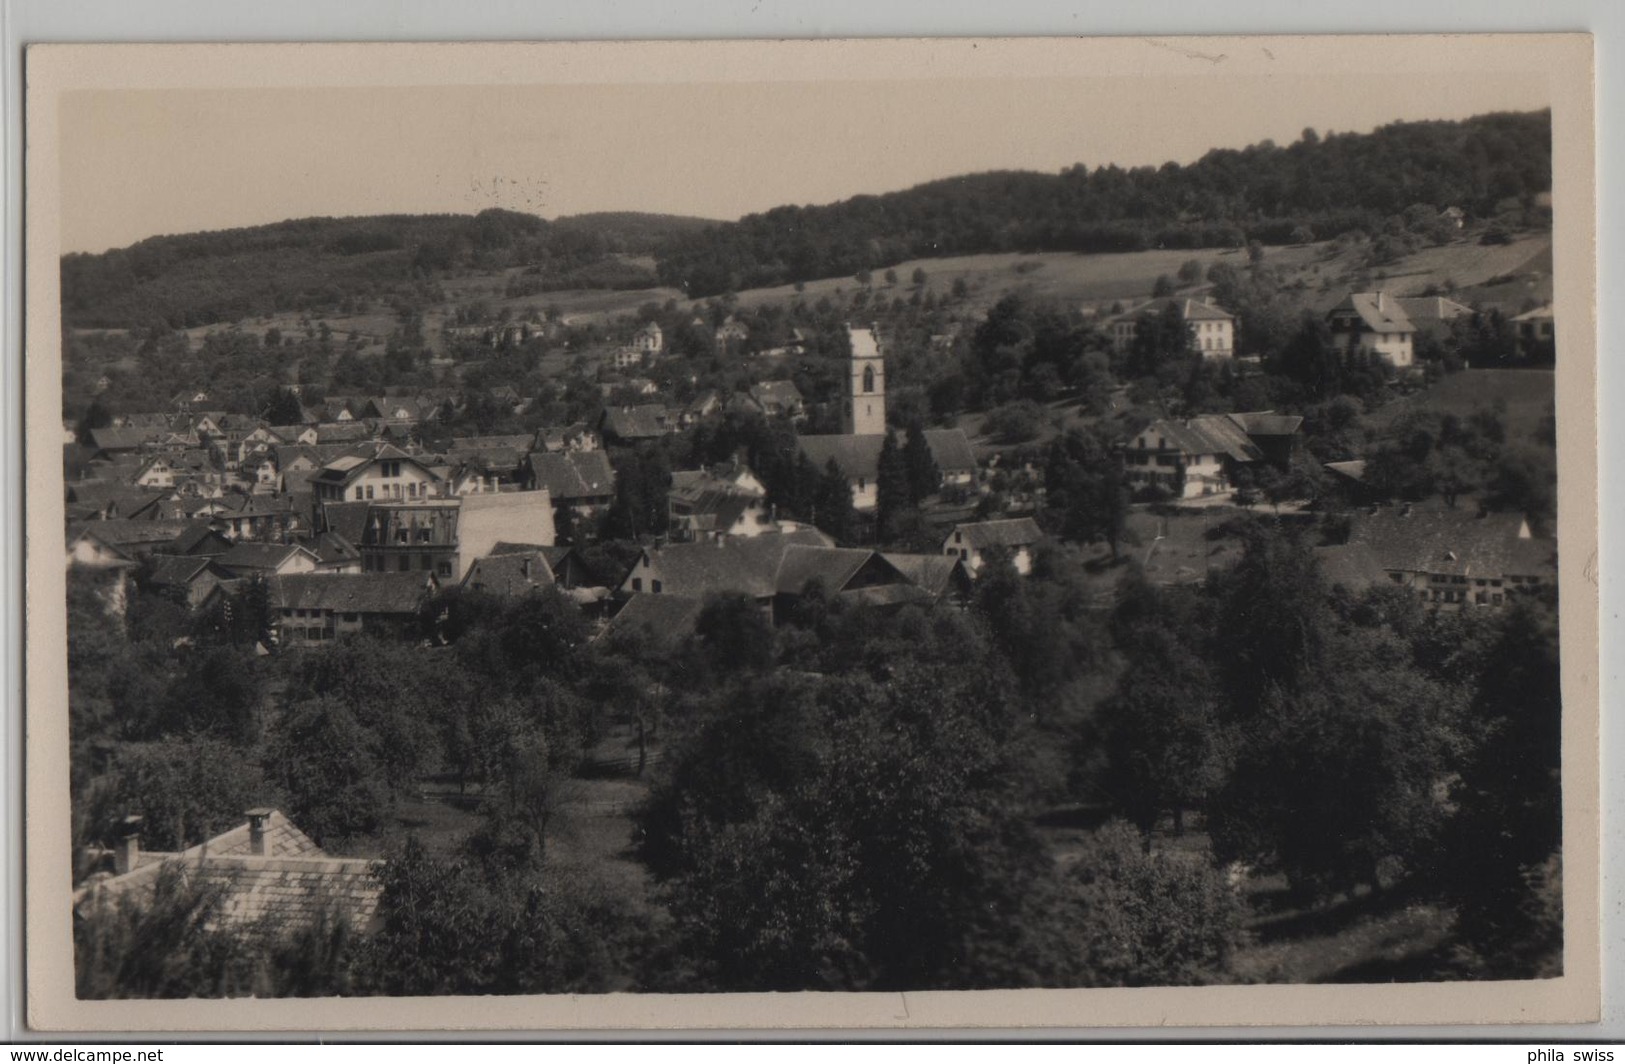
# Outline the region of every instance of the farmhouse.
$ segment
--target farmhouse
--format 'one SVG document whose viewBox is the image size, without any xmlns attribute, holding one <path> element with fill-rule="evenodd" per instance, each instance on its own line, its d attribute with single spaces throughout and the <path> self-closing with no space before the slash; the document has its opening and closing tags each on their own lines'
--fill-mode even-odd
<svg viewBox="0 0 1625 1064">
<path fill-rule="evenodd" d="M 1031 517 L 957 524 L 944 540 L 943 551 L 945 555 L 958 557 L 973 577 L 986 565 L 990 552 L 1004 552 L 1016 572 L 1025 577 L 1032 572 L 1032 550 L 1043 537 L 1042 531 Z"/>
<path fill-rule="evenodd" d="M 1404 588 L 1430 607 L 1447 611 L 1506 605 L 1513 593 L 1533 591 L 1556 582 L 1556 541 L 1534 538 L 1524 516 L 1511 513 L 1477 513 L 1467 510 L 1423 510 L 1404 507 L 1377 509 L 1354 517 L 1347 544 L 1321 550 L 1328 579 L 1357 591 L 1377 584 Z"/>
<path fill-rule="evenodd" d="M 279 644 L 286 647 L 318 645 L 361 631 L 398 635 L 413 624 L 423 603 L 441 586 L 432 573 L 411 572 L 365 573 L 313 573 L 271 577 L 267 582 L 269 605 L 274 617 Z"/>
<path fill-rule="evenodd" d="M 111 854 L 102 854 L 112 868 L 95 872 L 74 892 L 74 911 L 82 913 L 132 900 L 145 903 L 153 897 L 165 872 L 171 870 L 189 882 L 218 890 L 222 898 L 212 926 L 238 927 L 265 923 L 282 933 L 307 929 L 330 917 L 342 918 L 354 932 L 376 931 L 378 903 L 382 891 L 374 859 L 330 856 L 278 811 L 261 808 L 248 810 L 241 825 L 178 853 L 142 851 L 140 844 L 141 817 L 127 817 L 119 826 L 120 834 Z"/>
<path fill-rule="evenodd" d="M 577 516 L 588 518 L 595 516 L 610 506 L 615 496 L 616 475 L 606 452 L 599 450 L 531 453 L 526 459 L 527 467 L 521 478 L 530 489 L 547 491 L 556 507 L 569 507 Z"/>
<path fill-rule="evenodd" d="M 415 500 L 441 493 L 444 483 L 442 476 L 421 460 L 391 445 L 382 445 L 371 456 L 356 454 L 334 459 L 323 466 L 311 479 L 312 490 L 319 501 Z"/>
</svg>

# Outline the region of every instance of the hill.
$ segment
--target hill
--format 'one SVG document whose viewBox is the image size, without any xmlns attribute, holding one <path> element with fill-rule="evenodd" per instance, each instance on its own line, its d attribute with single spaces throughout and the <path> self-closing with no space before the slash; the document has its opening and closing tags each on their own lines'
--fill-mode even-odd
<svg viewBox="0 0 1625 1064">
<path fill-rule="evenodd" d="M 1069 168 L 1058 174 L 995 172 L 951 178 L 884 195 L 866 195 L 823 206 L 782 207 L 670 239 L 659 252 L 661 280 L 696 297 L 824 277 L 847 276 L 914 258 L 984 253 L 1058 251 L 1109 252 L 1242 246 L 1252 241 L 1273 245 L 1323 240 L 1358 230 L 1378 234 L 1404 214 L 1458 207 L 1474 219 L 1512 211 L 1532 215 L 1551 182 L 1550 112 L 1491 114 L 1458 121 L 1394 123 L 1367 134 L 1305 135 L 1285 149 L 1267 141 L 1241 149 L 1215 149 L 1188 166 Z"/>
<path fill-rule="evenodd" d="M 618 212 L 598 212 L 564 216 L 554 219 L 553 226 L 556 233 L 579 233 L 599 236 L 616 251 L 623 253 L 652 253 L 665 241 L 675 237 L 698 232 L 710 226 L 720 224 L 718 220 L 676 215 L 622 211 Z"/>
</svg>

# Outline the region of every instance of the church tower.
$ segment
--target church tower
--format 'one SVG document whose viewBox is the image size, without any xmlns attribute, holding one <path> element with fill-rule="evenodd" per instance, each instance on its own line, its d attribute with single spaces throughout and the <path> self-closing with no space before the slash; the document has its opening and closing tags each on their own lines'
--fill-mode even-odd
<svg viewBox="0 0 1625 1064">
<path fill-rule="evenodd" d="M 850 435 L 877 435 L 886 433 L 884 373 L 883 356 L 873 329 L 848 328 L 852 354 L 849 370 L 849 385 L 843 413 L 843 433 Z"/>
</svg>

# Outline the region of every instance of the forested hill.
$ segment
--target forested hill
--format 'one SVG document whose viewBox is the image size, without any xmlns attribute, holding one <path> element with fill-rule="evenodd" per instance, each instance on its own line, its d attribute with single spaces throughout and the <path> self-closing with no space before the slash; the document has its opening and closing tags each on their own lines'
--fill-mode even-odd
<svg viewBox="0 0 1625 1064">
<path fill-rule="evenodd" d="M 1287 148 L 1265 142 L 1242 149 L 1215 149 L 1190 166 L 1070 168 L 1058 174 L 993 172 L 940 180 L 891 194 L 859 196 L 822 207 L 783 207 L 668 239 L 660 252 L 660 279 L 695 296 L 854 273 L 917 257 L 1011 251 L 1129 251 L 1157 247 L 1236 246 L 1253 239 L 1266 244 L 1329 238 L 1357 228 L 1374 233 L 1411 205 L 1456 206 L 1477 217 L 1489 216 L 1508 200 L 1525 200 L 1551 188 L 1550 111 L 1489 114 L 1464 120 L 1395 123 L 1366 134 L 1317 135 L 1312 129 Z"/>
<path fill-rule="evenodd" d="M 628 287 L 654 283 L 650 272 L 604 270 L 605 259 L 649 254 L 665 240 L 716 223 L 701 219 L 632 212 L 585 214 L 548 221 L 533 215 L 493 208 L 474 215 L 389 215 L 343 218 L 317 217 L 222 231 L 153 237 L 106 253 L 65 255 L 61 264 L 64 320 L 72 326 L 142 327 L 160 320 L 175 328 L 236 319 L 277 310 L 331 308 L 352 297 L 374 298 L 450 270 L 466 267 L 493 269 L 524 264 L 552 286 L 610 286 L 623 279 Z"/>
</svg>

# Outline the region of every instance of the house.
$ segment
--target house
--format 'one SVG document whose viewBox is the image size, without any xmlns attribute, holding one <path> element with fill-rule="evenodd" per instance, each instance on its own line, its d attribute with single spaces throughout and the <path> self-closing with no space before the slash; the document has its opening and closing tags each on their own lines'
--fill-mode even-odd
<svg viewBox="0 0 1625 1064">
<path fill-rule="evenodd" d="M 601 437 L 585 423 L 577 422 L 567 426 L 539 428 L 529 449 L 535 451 L 558 452 L 595 451 L 602 449 Z"/>
<path fill-rule="evenodd" d="M 922 433 L 944 486 L 969 486 L 975 482 L 978 468 L 974 452 L 968 438 L 961 428 L 924 429 Z"/>
<path fill-rule="evenodd" d="M 373 439 L 375 434 L 372 428 L 365 423 L 346 419 L 320 423 L 314 426 L 318 444 L 358 444 Z"/>
<path fill-rule="evenodd" d="M 781 417 L 797 420 L 805 417 L 804 398 L 792 380 L 780 380 L 757 383 L 748 389 L 748 394 L 764 415 L 773 418 Z"/>
<path fill-rule="evenodd" d="M 1398 370 L 1413 366 L 1416 328 L 1398 301 L 1384 292 L 1351 293 L 1332 308 L 1327 315 L 1333 347 L 1345 357 L 1360 352 L 1372 354 Z"/>
<path fill-rule="evenodd" d="M 716 593 L 733 592 L 744 594 L 768 607 L 778 590 L 778 569 L 788 548 L 798 545 L 833 546 L 831 538 L 816 529 L 804 529 L 793 532 L 780 532 L 753 537 L 644 548 L 619 588 L 624 593 L 664 594 L 700 598 Z"/>
<path fill-rule="evenodd" d="M 1555 584 L 1557 574 L 1556 541 L 1533 537 L 1527 519 L 1516 513 L 1478 513 L 1463 509 L 1426 510 L 1405 506 L 1377 509 L 1352 517 L 1348 543 L 1320 551 L 1329 579 L 1357 591 L 1377 584 L 1404 588 L 1430 607 L 1447 611 L 1507 605 L 1513 593 L 1534 591 Z"/>
<path fill-rule="evenodd" d="M 641 594 L 632 596 L 592 640 L 611 642 L 632 638 L 655 650 L 670 650 L 694 633 L 698 619 L 705 605 L 704 598 L 672 595 Z"/>
<path fill-rule="evenodd" d="M 679 417 L 681 427 L 686 428 L 697 422 L 716 415 L 722 411 L 722 401 L 714 390 L 706 390 L 685 406 Z"/>
<path fill-rule="evenodd" d="M 717 354 L 722 357 L 737 356 L 743 352 L 743 346 L 750 336 L 749 329 L 742 323 L 730 317 L 715 331 L 715 342 Z"/>
<path fill-rule="evenodd" d="M 443 493 L 445 481 L 423 460 L 388 444 L 377 447 L 371 455 L 354 454 L 331 460 L 311 477 L 311 487 L 318 499 L 331 501 L 418 500 Z"/>
<path fill-rule="evenodd" d="M 95 522 L 75 530 L 70 530 L 66 537 L 66 559 L 68 567 L 102 570 L 135 570 L 140 564 L 134 553 L 123 546 L 100 535 L 97 526 L 106 522 Z"/>
<path fill-rule="evenodd" d="M 461 584 L 462 589 L 505 597 L 518 597 L 557 585 L 550 565 L 543 549 L 527 552 L 513 552 L 474 559 Z"/>
<path fill-rule="evenodd" d="M 554 581 L 560 588 L 571 589 L 591 587 L 595 582 L 591 572 L 574 548 L 566 546 L 546 546 L 539 544 L 499 542 L 491 548 L 488 557 L 498 557 L 510 554 L 538 554 L 544 558 L 552 571 Z"/>
<path fill-rule="evenodd" d="M 1033 549 L 1043 537 L 1043 532 L 1031 517 L 956 524 L 943 542 L 944 555 L 959 557 L 971 575 L 977 575 L 987 562 L 990 552 L 998 551 L 1007 555 L 1013 568 L 1022 576 L 1030 575 L 1032 569 Z"/>
<path fill-rule="evenodd" d="M 267 582 L 270 606 L 275 620 L 279 646 L 290 647 L 319 645 L 362 631 L 396 636 L 414 627 L 420 608 L 441 587 L 434 574 L 423 572 L 367 572 L 359 573 L 313 573 L 271 577 Z"/>
<path fill-rule="evenodd" d="M 155 549 L 153 553 L 176 557 L 217 557 L 232 549 L 233 541 L 227 537 L 208 519 L 199 519 L 188 522 L 187 527 L 166 544 Z"/>
<path fill-rule="evenodd" d="M 1194 498 L 1232 491 L 1234 474 L 1239 467 L 1268 462 L 1285 469 L 1291 460 L 1302 418 L 1268 412 L 1207 415 L 1181 422 L 1169 419 L 1157 419 L 1140 432 L 1123 451 L 1125 479 L 1131 490 L 1162 489 L 1174 498 Z"/>
<path fill-rule="evenodd" d="M 212 558 L 233 579 L 289 575 L 314 572 L 318 567 L 318 557 L 311 551 L 302 545 L 247 542 L 237 542 L 227 551 Z"/>
<path fill-rule="evenodd" d="M 114 428 L 109 426 L 87 430 L 93 457 L 111 457 L 124 454 L 132 454 L 158 442 L 169 434 L 165 428 Z"/>
<path fill-rule="evenodd" d="M 1120 355 L 1128 351 L 1133 345 L 1141 318 L 1147 315 L 1160 316 L 1172 307 L 1190 331 L 1193 349 L 1206 358 L 1230 358 L 1235 356 L 1235 334 L 1237 318 L 1214 303 L 1211 298 L 1165 297 L 1147 302 L 1107 319 L 1114 352 Z"/>
<path fill-rule="evenodd" d="M 1442 296 L 1423 297 L 1399 297 L 1395 301 L 1414 327 L 1418 337 L 1426 336 L 1440 339 L 1449 332 L 1452 322 L 1458 318 L 1472 315 L 1472 308 Z"/>
<path fill-rule="evenodd" d="M 526 457 L 526 468 L 521 477 L 523 483 L 532 490 L 546 490 L 556 507 L 568 506 L 578 517 L 591 518 L 608 508 L 614 502 L 616 477 L 607 453 L 600 450 L 532 453 Z"/>
<path fill-rule="evenodd" d="M 458 527 L 462 499 L 438 499 L 412 503 L 380 503 L 368 507 L 360 535 L 352 541 L 360 552 L 363 574 L 420 572 L 437 574 L 441 579 L 453 579 L 461 575 L 458 563 L 459 546 Z"/>
<path fill-rule="evenodd" d="M 1551 352 L 1555 343 L 1555 321 L 1552 304 L 1546 304 L 1512 317 L 1511 323 L 1515 329 L 1521 347 L 1526 357 Z"/>
<path fill-rule="evenodd" d="M 616 406 L 606 408 L 600 421 L 599 428 L 605 440 L 627 444 L 661 438 L 674 432 L 677 427 L 664 404 L 643 404 L 632 406 Z"/>
<path fill-rule="evenodd" d="M 673 474 L 668 500 L 669 527 L 672 538 L 679 542 L 728 536 L 753 536 L 778 530 L 766 503 L 766 488 L 744 464 L 736 463 L 716 470 L 680 471 Z"/>
<path fill-rule="evenodd" d="M 632 347 L 646 359 L 652 361 L 663 353 L 663 333 L 658 323 L 651 321 L 643 325 L 634 335 L 632 341 Z"/>
<path fill-rule="evenodd" d="M 382 890 L 375 859 L 331 856 L 280 813 L 266 807 L 246 811 L 243 824 L 178 853 L 142 851 L 139 815 L 124 819 L 110 857 L 111 869 L 91 874 L 73 894 L 73 909 L 81 915 L 123 904 L 143 905 L 153 898 L 167 869 L 179 874 L 186 882 L 219 890 L 220 904 L 211 919 L 212 927 L 267 927 L 280 934 L 310 929 L 332 918 L 341 919 L 353 932 L 368 933 L 378 929 L 378 908 Z"/>
<path fill-rule="evenodd" d="M 151 588 L 172 597 L 192 609 L 197 609 L 217 586 L 235 577 L 210 556 L 173 556 L 153 554 L 145 583 Z"/>
<path fill-rule="evenodd" d="M 135 561 L 161 549 L 190 527 L 191 522 L 183 520 L 151 520 L 124 518 L 111 518 L 106 520 L 84 522 L 69 526 L 68 533 L 71 554 L 75 553 L 72 546 L 80 537 L 88 533 L 100 546 L 112 548 Z"/>
</svg>

